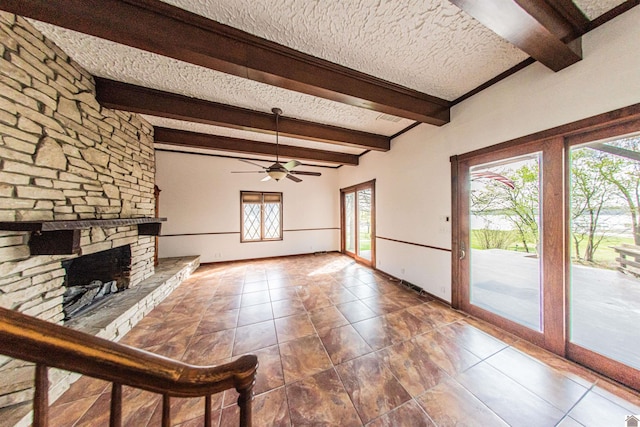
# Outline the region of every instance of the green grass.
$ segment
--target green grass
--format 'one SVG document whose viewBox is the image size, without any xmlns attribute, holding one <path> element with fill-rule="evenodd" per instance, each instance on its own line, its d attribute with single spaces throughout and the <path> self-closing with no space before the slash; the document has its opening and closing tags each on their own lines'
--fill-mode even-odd
<svg viewBox="0 0 640 427">
<path fill-rule="evenodd" d="M 604 238 L 597 248 L 594 257 L 594 264 L 575 259 L 575 245 L 573 239 L 571 241 L 571 253 L 572 261 L 579 264 L 592 265 L 599 267 L 610 268 L 615 268 L 618 263 L 614 260 L 620 255 L 612 248 L 624 244 L 634 244 L 633 238 L 627 237 L 609 236 Z M 507 246 L 505 250 L 524 252 L 524 247 L 521 241 L 516 241 Z M 474 249 L 483 249 L 478 241 L 473 237 L 475 233 L 472 233 L 471 247 Z M 579 246 L 580 255 L 583 256 L 587 242 L 585 237 Z M 535 252 L 535 242 L 527 242 L 530 252 Z M 503 233 L 506 236 L 514 231 L 494 231 L 494 233 Z"/>
<path fill-rule="evenodd" d="M 366 251 L 371 249 L 371 239 L 370 234 L 361 233 L 360 235 L 359 248 L 360 251 Z"/>
<path fill-rule="evenodd" d="M 633 238 L 626 238 L 614 236 L 605 237 L 598 247 L 594 255 L 594 262 L 597 264 L 612 267 L 616 264 L 615 258 L 619 256 L 612 247 L 619 246 L 623 244 L 634 244 Z M 583 255 L 587 243 L 585 238 L 579 246 L 580 254 Z M 575 246 L 573 238 L 571 242 L 572 260 L 575 256 Z"/>
</svg>

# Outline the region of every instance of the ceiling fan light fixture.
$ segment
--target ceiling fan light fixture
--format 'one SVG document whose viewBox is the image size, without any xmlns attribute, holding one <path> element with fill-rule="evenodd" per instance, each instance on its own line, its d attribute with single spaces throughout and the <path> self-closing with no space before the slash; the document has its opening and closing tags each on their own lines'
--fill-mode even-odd
<svg viewBox="0 0 640 427">
<path fill-rule="evenodd" d="M 278 181 L 286 177 L 287 176 L 287 172 L 280 170 L 271 170 L 267 172 L 270 177 L 275 180 Z"/>
<path fill-rule="evenodd" d="M 279 181 L 286 178 L 297 183 L 301 182 L 303 180 L 294 175 L 300 175 L 321 176 L 321 173 L 317 172 L 303 171 L 294 171 L 294 168 L 302 164 L 296 160 L 291 160 L 283 164 L 280 163 L 279 156 L 279 118 L 282 113 L 282 110 L 278 108 L 273 108 L 272 112 L 275 116 L 275 131 L 276 139 L 275 150 L 276 158 L 275 163 L 268 167 L 263 166 L 244 159 L 240 159 L 241 161 L 263 169 L 260 171 L 255 171 L 255 173 L 267 173 L 261 181 L 268 181 L 272 180 Z M 252 173 L 252 171 L 232 171 L 232 173 Z"/>
</svg>

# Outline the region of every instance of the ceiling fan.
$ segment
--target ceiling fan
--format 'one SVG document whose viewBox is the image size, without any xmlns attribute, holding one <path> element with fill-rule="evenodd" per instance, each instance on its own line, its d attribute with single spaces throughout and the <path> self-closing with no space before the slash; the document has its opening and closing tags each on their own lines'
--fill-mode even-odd
<svg viewBox="0 0 640 427">
<path fill-rule="evenodd" d="M 302 164 L 296 160 L 292 160 L 284 164 L 280 163 L 278 151 L 279 144 L 278 137 L 279 136 L 278 129 L 279 118 L 282 113 L 281 108 L 271 108 L 276 118 L 276 158 L 275 163 L 267 167 L 252 162 L 247 160 L 239 159 L 241 161 L 263 169 L 260 171 L 233 171 L 230 173 L 264 173 L 268 174 L 260 181 L 268 181 L 272 179 L 279 181 L 285 177 L 295 182 L 300 182 L 303 180 L 293 175 L 321 176 L 320 172 L 298 171 L 293 169 Z"/>
</svg>

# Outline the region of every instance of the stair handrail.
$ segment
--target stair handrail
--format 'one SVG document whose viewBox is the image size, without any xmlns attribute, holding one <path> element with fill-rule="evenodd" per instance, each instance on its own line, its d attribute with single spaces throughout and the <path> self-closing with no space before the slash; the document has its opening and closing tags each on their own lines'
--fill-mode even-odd
<svg viewBox="0 0 640 427">
<path fill-rule="evenodd" d="M 42 366 L 52 367 L 78 373 L 111 382 L 120 386 L 125 385 L 161 394 L 167 397 L 195 397 L 208 396 L 234 387 L 239 394 L 238 403 L 240 407 L 240 425 L 251 425 L 251 403 L 258 362 L 256 355 L 245 355 L 232 362 L 215 366 L 195 366 L 146 351 L 104 339 L 0 307 L 0 354 L 27 361 Z M 39 404 L 34 400 L 34 411 Z"/>
</svg>

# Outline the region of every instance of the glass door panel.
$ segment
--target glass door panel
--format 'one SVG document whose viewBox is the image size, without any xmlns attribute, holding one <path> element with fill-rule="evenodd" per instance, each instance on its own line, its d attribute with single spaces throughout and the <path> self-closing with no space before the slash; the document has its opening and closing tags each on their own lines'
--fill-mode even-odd
<svg viewBox="0 0 640 427">
<path fill-rule="evenodd" d="M 640 335 L 637 330 L 640 323 L 640 202 L 640 135 L 598 142 L 570 147 L 570 168 L 570 264 L 569 323 L 568 340 L 579 346 L 636 369 L 640 369 Z"/>
<path fill-rule="evenodd" d="M 372 220 L 371 211 L 371 189 L 357 190 L 358 208 L 357 216 L 358 226 L 358 256 L 371 262 L 371 218 Z"/>
<path fill-rule="evenodd" d="M 344 234 L 345 250 L 346 252 L 355 253 L 356 232 L 355 221 L 356 217 L 355 192 L 344 193 Z"/>
<path fill-rule="evenodd" d="M 368 265 L 373 265 L 375 261 L 375 181 L 371 181 L 346 188 L 340 190 L 341 198 L 342 250 L 346 253 L 354 258 L 358 261 Z"/>
<path fill-rule="evenodd" d="M 474 166 L 469 169 L 470 186 L 469 193 L 469 285 L 469 300 L 470 304 L 536 331 L 542 331 L 541 240 L 541 181 L 540 166 L 541 152 L 528 155 Z"/>
</svg>

